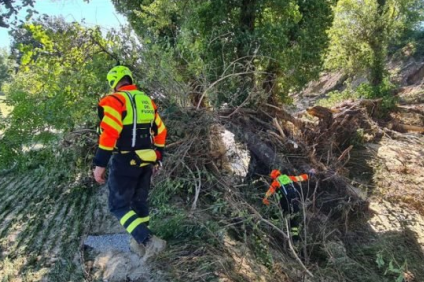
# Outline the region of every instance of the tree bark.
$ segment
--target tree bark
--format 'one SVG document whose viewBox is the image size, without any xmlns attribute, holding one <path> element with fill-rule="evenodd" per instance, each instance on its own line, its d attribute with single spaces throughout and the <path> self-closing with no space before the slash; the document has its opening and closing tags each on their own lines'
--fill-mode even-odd
<svg viewBox="0 0 424 282">
<path fill-rule="evenodd" d="M 249 150 L 259 161 L 267 166 L 269 170 L 276 169 L 291 171 L 293 171 L 293 166 L 288 162 L 276 154 L 276 151 L 274 150 L 264 142 L 254 133 L 246 127 L 242 127 L 238 125 L 231 124 L 229 130 L 235 134 L 243 143 L 247 144 Z"/>
<path fill-rule="evenodd" d="M 375 17 L 375 22 L 377 25 L 376 31 L 375 29 L 374 34 L 370 40 L 369 44 L 373 54 L 369 79 L 372 86 L 379 86 L 383 82 L 385 69 L 385 62 L 386 54 L 385 49 L 386 47 L 384 35 L 384 24 L 381 23 L 386 3 L 386 0 L 377 0 L 378 5 L 376 19 Z"/>
</svg>

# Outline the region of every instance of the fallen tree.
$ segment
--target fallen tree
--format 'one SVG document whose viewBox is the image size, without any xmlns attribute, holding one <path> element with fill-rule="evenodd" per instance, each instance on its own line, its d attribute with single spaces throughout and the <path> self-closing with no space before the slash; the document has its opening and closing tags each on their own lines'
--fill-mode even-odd
<svg viewBox="0 0 424 282">
<path fill-rule="evenodd" d="M 169 153 L 165 164 L 164 179 L 170 178 L 180 181 L 182 176 L 187 186 L 194 187 L 188 197 L 193 201 L 191 207 L 192 216 L 215 218 L 224 226 L 239 236 L 247 231 L 271 237 L 265 241 L 276 250 L 282 246 L 274 242 L 288 241 L 287 255 L 296 257 L 298 272 L 283 267 L 285 273 L 291 277 L 314 276 L 317 246 L 326 245 L 328 241 L 341 240 L 349 231 L 350 222 L 368 211 L 368 203 L 362 192 L 352 180 L 350 174 L 351 156 L 362 148 L 362 143 L 377 142 L 384 136 L 391 136 L 396 139 L 399 134 L 395 127 L 389 128 L 395 121 L 378 119 L 381 100 L 362 100 L 345 102 L 331 109 L 322 107 L 312 107 L 303 112 L 291 114 L 281 107 L 265 104 L 255 110 L 240 108 L 223 110 L 216 112 L 205 110 L 186 109 L 166 117 L 171 122 L 166 124 L 170 131 L 170 140 Z M 307 185 L 303 186 L 304 199 L 305 227 L 304 242 L 300 249 L 292 246 L 284 226 L 284 217 L 279 216 L 278 224 L 263 207 L 260 200 L 267 187 L 268 174 L 272 168 L 278 168 L 289 174 L 305 173 L 312 169 L 316 172 Z M 250 173 L 243 179 L 232 177 L 225 165 L 228 161 L 217 125 L 234 133 L 236 141 L 247 148 L 251 156 Z M 221 215 L 206 215 L 201 211 L 213 206 L 224 198 L 227 204 Z M 262 226 L 257 230 L 251 229 L 252 224 Z M 287 260 L 279 254 L 273 254 L 281 260 Z M 231 256 L 226 248 L 220 251 Z M 207 177 L 208 173 L 212 174 L 213 178 Z"/>
</svg>

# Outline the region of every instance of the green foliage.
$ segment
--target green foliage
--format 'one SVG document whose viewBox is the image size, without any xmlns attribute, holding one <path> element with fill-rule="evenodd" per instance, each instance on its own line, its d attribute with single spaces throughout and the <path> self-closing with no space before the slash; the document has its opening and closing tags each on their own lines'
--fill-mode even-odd
<svg viewBox="0 0 424 282">
<path fill-rule="evenodd" d="M 322 52 L 328 43 L 325 31 L 332 19 L 331 6 L 332 1 L 279 1 L 263 0 L 241 1 L 178 1 L 160 0 L 152 1 L 146 0 L 120 1 L 114 0 L 115 8 L 128 17 L 129 21 L 136 32 L 141 38 L 147 49 L 160 51 L 171 56 L 167 62 L 174 66 L 179 78 L 186 84 L 190 86 L 192 95 L 205 92 L 214 105 L 219 106 L 225 103 L 232 105 L 241 103 L 253 91 L 276 97 L 286 95 L 289 90 L 298 88 L 317 75 L 320 69 Z"/>
<path fill-rule="evenodd" d="M 187 213 L 183 210 L 167 209 L 163 208 L 154 216 L 155 220 L 151 223 L 150 227 L 152 231 L 158 234 L 165 239 L 171 239 L 182 238 L 193 235 L 191 233 L 193 226 L 191 223 L 186 222 Z"/>
<path fill-rule="evenodd" d="M 210 221 L 200 222 L 191 218 L 187 211 L 180 209 L 165 209 L 161 208 L 158 213 L 153 215 L 154 220 L 152 222 L 149 226 L 152 231 L 165 239 L 180 240 L 190 240 L 207 238 L 209 233 L 218 231 L 218 227 L 215 222 Z"/>
<path fill-rule="evenodd" d="M 376 98 L 380 98 L 385 97 L 392 96 L 395 86 L 387 79 L 385 79 L 381 85 L 375 86 L 371 85 L 367 83 L 363 83 L 355 90 L 359 93 L 360 97 L 373 99 Z"/>
<path fill-rule="evenodd" d="M 150 198 L 151 203 L 156 206 L 163 205 L 164 203 L 168 203 L 171 199 L 178 195 L 182 194 L 188 190 L 186 187 L 187 183 L 185 183 L 182 181 L 177 180 L 173 180 L 169 178 L 166 178 L 165 180 L 158 184 L 159 188 L 154 190 L 151 195 Z"/>
<path fill-rule="evenodd" d="M 18 161 L 18 169 L 35 168 L 38 173 L 47 174 L 52 166 L 65 171 L 58 181 L 62 182 L 69 178 L 69 174 L 75 177 L 75 170 L 81 171 L 92 158 L 89 140 L 77 139 L 71 133 L 82 128 L 93 128 L 97 120 L 95 106 L 100 94 L 108 91 L 105 76 L 108 70 L 118 60 L 131 67 L 143 90 L 150 94 L 158 93 L 167 97 L 172 105 L 164 113 L 172 114 L 178 101 L 187 93 L 175 68 L 176 64 L 172 59 L 175 55 L 174 51 L 163 51 L 156 46 L 152 48 L 144 48 L 136 37 L 130 35 L 131 29 L 109 33 L 103 38 L 98 29 L 86 29 L 77 24 L 66 24 L 59 21 L 39 21 L 16 30 L 14 59 L 19 63 L 19 70 L 7 87 L 7 97 L 9 104 L 14 105 L 14 111 L 3 125 L 5 130 L 0 147 L 9 155 L 1 154 L 0 158 L 6 160 L 0 164 L 5 166 Z M 150 201 L 156 209 L 152 210 L 152 228 L 157 234 L 166 238 L 189 240 L 200 245 L 206 242 L 214 242 L 218 230 L 218 224 L 210 220 L 199 220 L 191 216 L 183 207 L 187 203 L 192 204 L 193 192 L 191 175 L 184 179 L 173 180 L 168 178 L 152 191 Z M 69 140 L 72 147 L 64 147 L 58 141 L 64 139 Z M 182 128 L 178 133 L 186 134 Z M 202 177 L 207 178 L 202 171 Z"/>
<path fill-rule="evenodd" d="M 348 86 L 345 90 L 341 91 L 332 91 L 328 93 L 326 98 L 318 100 L 317 105 L 325 107 L 332 107 L 341 102 L 351 99 L 355 100 L 360 98 L 360 94 L 358 92 L 354 91 L 349 87 Z"/>
<path fill-rule="evenodd" d="M 395 267 L 394 264 L 396 264 L 395 260 L 393 259 L 390 260 L 388 265 L 386 268 L 385 264 L 386 264 L 384 259 L 383 256 L 382 252 L 381 252 L 377 254 L 376 264 L 377 263 L 379 269 L 385 269 L 384 275 L 390 274 L 398 276 L 397 277 L 395 281 L 396 282 L 403 282 L 404 280 L 404 274 L 406 267 L 406 263 L 400 266 L 399 265 Z"/>
<path fill-rule="evenodd" d="M 29 20 L 32 16 L 32 15 L 38 13 L 33 9 L 35 1 L 36 0 L 28 0 L 20 1 L 17 4 L 15 0 L 3 0 L 1 1 L 0 2 L 0 28 L 8 28 L 10 23 L 16 25 L 17 23 L 16 15 L 21 9 L 26 8 L 27 14 L 26 19 Z"/>
<path fill-rule="evenodd" d="M 404 231 L 394 231 L 384 232 L 375 237 L 369 244 L 365 244 L 362 240 L 346 242 L 349 257 L 354 261 L 359 262 L 367 268 L 367 271 L 377 274 L 381 281 L 401 281 L 400 276 L 408 272 L 417 277 L 424 277 L 423 259 L 423 255 L 417 242 L 414 233 L 408 230 Z M 365 272 L 356 277 L 361 281 L 365 281 Z"/>
<path fill-rule="evenodd" d="M 367 83 L 362 83 L 356 90 L 360 97 L 364 98 L 373 99 L 382 98 L 382 113 L 383 115 L 395 107 L 397 99 L 393 94 L 396 88 L 387 78 L 382 81 L 382 83 L 376 86 L 371 85 Z"/>
<path fill-rule="evenodd" d="M 94 128 L 97 121 L 95 113 L 95 106 L 100 95 L 108 90 L 104 75 L 115 62 L 99 45 L 107 42 L 102 36 L 99 28 L 86 29 L 76 23 L 67 23 L 60 19 L 48 19 L 15 27 L 14 32 L 23 35 L 15 38 L 13 45 L 17 48 L 13 55 L 17 59 L 19 66 L 18 72 L 13 76 L 10 82 L 5 84 L 3 88 L 6 94 L 7 103 L 14 108 L 8 117 L 1 124 L 5 134 L 1 137 L 0 151 L 1 167 L 7 167 L 16 162 L 16 158 L 24 155 L 25 151 L 36 145 L 47 150 L 51 144 L 57 148 L 57 141 L 61 136 L 78 128 Z"/>
<path fill-rule="evenodd" d="M 380 85 L 374 86 L 369 83 L 362 83 L 354 90 L 349 84 L 346 89 L 342 91 L 333 91 L 327 94 L 327 97 L 319 100 L 316 104 L 321 106 L 328 107 L 332 107 L 341 102 L 351 99 L 356 100 L 361 98 L 370 99 L 377 99 L 381 98 L 382 100 L 381 114 L 384 116 L 386 114 L 396 106 L 397 98 L 393 95 L 396 89 L 396 86 L 390 82 L 388 78 L 385 78 Z"/>
<path fill-rule="evenodd" d="M 424 55 L 424 31 L 422 28 L 421 30 L 413 32 L 414 33 L 410 34 L 405 41 L 407 41 L 407 43 L 404 48 L 408 48 L 412 49 L 411 52 L 405 52 L 406 55 L 412 55 L 418 58 Z M 404 50 L 407 51 L 409 50 Z"/>
<path fill-rule="evenodd" d="M 9 80 L 10 76 L 10 63 L 8 60 L 8 55 L 5 49 L 0 49 L 0 95 L 3 95 L 3 93 L 1 89 L 3 84 Z"/>
<path fill-rule="evenodd" d="M 252 242 L 251 246 L 255 255 L 259 262 L 268 267 L 268 268 L 272 268 L 273 264 L 273 258 L 270 249 L 269 243 L 264 240 L 264 238 L 255 234 L 250 235 L 253 237 L 248 239 L 252 241 Z"/>
<path fill-rule="evenodd" d="M 366 0 L 362 1 L 350 0 L 340 0 L 334 10 L 335 14 L 333 25 L 329 31 L 331 41 L 326 61 L 326 66 L 331 69 L 341 69 L 346 73 L 352 76 L 358 75 L 360 73 L 367 73 L 369 82 L 374 86 L 378 86 L 383 80 L 386 73 L 385 63 L 388 45 L 392 42 L 401 37 L 405 30 L 409 30 L 418 24 L 423 17 L 424 6 L 421 0 Z"/>
<path fill-rule="evenodd" d="M 350 141 L 349 143 L 355 147 L 355 148 L 359 148 L 361 145 L 362 147 L 365 142 L 365 138 L 364 129 L 360 128 L 358 130 L 357 128 L 356 134 Z"/>
<path fill-rule="evenodd" d="M 149 201 L 155 209 L 152 213 L 152 221 L 150 226 L 154 232 L 165 238 L 174 239 L 180 239 L 195 240 L 199 239 L 210 240 L 215 240 L 209 236 L 212 235 L 216 236 L 219 228 L 216 222 L 207 220 L 199 220 L 183 207 L 187 206 L 191 206 L 194 194 L 193 183 L 193 179 L 180 176 L 176 178 L 167 177 L 155 183 L 154 187 L 149 194 Z M 223 202 L 219 192 L 214 191 L 211 198 L 217 197 L 215 202 L 207 204 L 214 215 L 221 215 L 228 211 L 227 207 L 227 203 Z M 204 186 L 210 183 L 214 183 L 217 179 L 212 179 L 210 174 L 204 172 L 199 175 L 202 179 L 202 183 Z M 191 172 L 187 169 L 178 173 L 183 174 L 191 175 Z"/>
</svg>

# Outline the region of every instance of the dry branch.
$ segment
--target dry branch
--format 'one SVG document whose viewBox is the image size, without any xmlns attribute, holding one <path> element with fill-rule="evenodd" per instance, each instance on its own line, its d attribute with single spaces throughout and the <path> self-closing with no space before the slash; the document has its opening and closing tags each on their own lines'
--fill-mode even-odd
<svg viewBox="0 0 424 282">
<path fill-rule="evenodd" d="M 339 157 L 337 160 L 340 162 L 347 156 L 352 149 L 353 147 L 353 145 L 350 145 L 347 149 L 343 151 L 343 152 Z"/>
<path fill-rule="evenodd" d="M 231 131 L 239 137 L 248 147 L 249 151 L 255 155 L 257 159 L 259 159 L 262 163 L 266 165 L 270 168 L 277 167 L 283 167 L 288 169 L 292 169 L 292 165 L 287 162 L 283 161 L 283 159 L 276 154 L 276 151 L 271 148 L 264 142 L 254 133 L 246 127 L 235 126 L 234 124 L 230 125 Z"/>
<path fill-rule="evenodd" d="M 217 113 L 206 111 L 189 111 L 186 118 L 178 126 L 168 126 L 177 133 L 184 132 L 184 128 L 189 128 L 189 133 L 181 134 L 174 138 L 169 146 L 171 159 L 167 163 L 172 178 L 186 181 L 187 187 L 194 187 L 195 192 L 191 205 L 191 211 L 201 212 L 200 204 L 205 205 L 208 199 L 202 199 L 203 195 L 210 193 L 211 187 L 224 193 L 223 197 L 233 210 L 249 210 L 248 215 L 263 223 L 259 232 L 268 232 L 273 229 L 271 236 L 283 237 L 289 242 L 290 252 L 308 275 L 313 276 L 308 269 L 309 264 L 298 257 L 285 228 L 275 223 L 263 214 L 258 207 L 249 204 L 243 190 L 237 187 L 235 178 L 220 173 L 219 162 L 223 156 L 219 149 L 211 145 L 214 138 L 220 138 L 220 132 L 212 130 L 217 121 L 235 135 L 235 140 L 245 145 L 257 162 L 251 162 L 249 169 L 263 175 L 265 170 L 279 168 L 289 171 L 307 172 L 307 168 L 315 168 L 318 172 L 314 178 L 310 191 L 304 193 L 305 199 L 311 197 L 303 207 L 303 214 L 312 213 L 327 216 L 332 215 L 331 222 L 338 226 L 347 221 L 347 216 L 361 207 L 362 200 L 355 187 L 350 185 L 350 180 L 343 176 L 346 170 L 344 166 L 355 148 L 351 144 L 351 140 L 357 136 L 357 130 L 361 129 L 372 138 L 382 132 L 377 123 L 370 115 L 378 106 L 378 102 L 373 101 L 349 102 L 334 109 L 315 107 L 308 109 L 308 113 L 320 118 L 319 125 L 304 123 L 279 107 L 267 104 L 264 109 L 243 109 L 244 104 L 232 109 L 221 110 Z M 304 237 L 314 235 L 311 221 L 305 220 Z M 206 179 L 201 172 L 205 168 L 214 178 L 213 182 Z M 301 150 L 288 144 L 294 135 Z M 226 227 L 236 225 L 232 220 L 220 220 Z M 340 214 L 334 214 L 334 205 L 341 208 Z M 311 243 L 311 239 L 303 241 Z M 305 248 L 302 253 L 307 253 Z"/>
<path fill-rule="evenodd" d="M 297 119 L 283 109 L 273 105 L 269 104 L 266 104 L 264 105 L 276 111 L 275 113 L 276 117 L 277 117 L 283 120 L 288 121 L 295 125 L 296 127 L 300 129 L 304 128 L 304 123 L 298 119 Z"/>
<path fill-rule="evenodd" d="M 413 132 L 424 133 L 424 127 L 409 125 L 399 123 L 395 121 L 393 121 L 387 125 L 388 128 L 393 129 L 400 132 Z"/>
<path fill-rule="evenodd" d="M 274 229 L 279 233 L 289 242 L 289 246 L 292 253 L 298 263 L 303 269 L 310 277 L 314 277 L 314 276 L 307 268 L 297 254 L 294 248 L 290 238 L 287 233 L 286 233 L 268 220 L 264 218 L 263 217 L 259 212 L 250 205 L 246 203 L 245 204 L 254 215 L 261 221 L 268 225 Z M 286 220 L 286 224 L 287 230 L 289 229 Z"/>
<path fill-rule="evenodd" d="M 332 123 L 333 119 L 333 112 L 329 109 L 324 107 L 318 106 L 314 106 L 316 107 L 309 108 L 306 110 L 308 114 L 309 114 L 322 120 L 322 124 L 324 128 L 328 128 Z"/>
<path fill-rule="evenodd" d="M 205 96 L 208 92 L 209 91 L 219 83 L 224 80 L 231 77 L 244 75 L 251 74 L 260 74 L 265 72 L 245 71 L 247 72 L 232 73 L 224 76 L 220 78 L 214 82 L 207 88 L 205 90 L 200 97 L 200 98 L 196 107 L 197 110 L 199 110 L 201 104 Z"/>
<path fill-rule="evenodd" d="M 193 175 L 195 183 L 195 196 L 191 209 L 193 211 L 196 209 L 197 205 L 197 203 L 199 196 L 202 184 L 201 173 L 197 165 L 195 165 L 198 176 L 197 180 L 194 176 L 194 172 Z"/>
<path fill-rule="evenodd" d="M 424 115 L 424 106 L 422 105 L 415 105 L 409 106 L 403 105 L 399 105 L 398 107 L 397 105 L 397 109 L 405 113 L 413 113 L 417 114 Z"/>
<path fill-rule="evenodd" d="M 286 136 L 283 131 L 277 119 L 278 118 L 273 118 L 273 123 L 275 127 L 276 127 L 279 132 L 281 136 L 281 137 L 286 138 Z"/>
</svg>

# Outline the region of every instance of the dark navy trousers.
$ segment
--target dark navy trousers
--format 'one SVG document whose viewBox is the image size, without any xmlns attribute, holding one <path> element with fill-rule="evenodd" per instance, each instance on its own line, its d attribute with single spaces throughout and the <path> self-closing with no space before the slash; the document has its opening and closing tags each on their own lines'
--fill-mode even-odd
<svg viewBox="0 0 424 282">
<path fill-rule="evenodd" d="M 150 235 L 150 231 L 147 226 L 149 221 L 149 210 L 147 200 L 149 191 L 152 172 L 152 165 L 148 165 L 141 167 L 133 165 L 134 153 L 126 154 L 113 154 L 111 161 L 108 180 L 109 194 L 109 207 L 110 211 L 120 222 L 138 243 L 145 243 Z"/>
<path fill-rule="evenodd" d="M 280 196 L 280 206 L 285 214 L 288 214 L 290 218 L 290 226 L 291 228 L 296 227 L 298 227 L 300 223 L 300 198 L 298 190 L 294 186 L 288 185 L 285 186 L 285 190 L 281 187 L 278 191 L 278 192 Z"/>
</svg>

